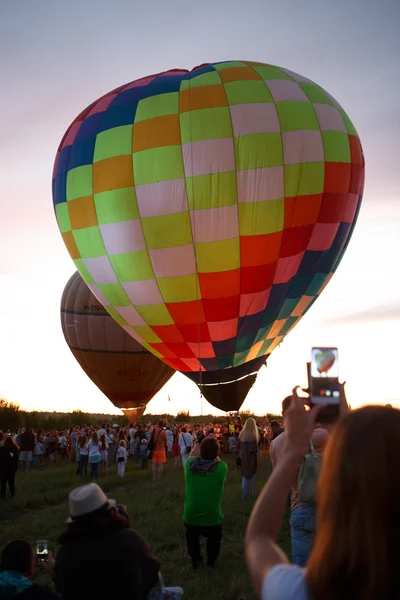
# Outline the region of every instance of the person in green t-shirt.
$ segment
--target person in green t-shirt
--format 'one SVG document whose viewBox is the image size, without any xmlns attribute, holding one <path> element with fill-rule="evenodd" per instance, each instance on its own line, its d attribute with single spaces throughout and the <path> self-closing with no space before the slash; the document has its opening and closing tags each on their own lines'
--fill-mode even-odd
<svg viewBox="0 0 400 600">
<path fill-rule="evenodd" d="M 218 441 L 212 437 L 206 437 L 200 445 L 200 458 L 190 457 L 187 462 L 185 468 L 186 493 L 183 519 L 185 524 L 188 552 L 194 568 L 198 568 L 202 563 L 200 544 L 200 536 L 207 538 L 206 552 L 207 556 L 207 565 L 214 567 L 220 551 L 220 545 L 222 537 L 222 525 L 223 515 L 221 507 L 222 497 L 227 471 L 227 464 L 221 461 L 218 456 L 219 446 Z"/>
</svg>

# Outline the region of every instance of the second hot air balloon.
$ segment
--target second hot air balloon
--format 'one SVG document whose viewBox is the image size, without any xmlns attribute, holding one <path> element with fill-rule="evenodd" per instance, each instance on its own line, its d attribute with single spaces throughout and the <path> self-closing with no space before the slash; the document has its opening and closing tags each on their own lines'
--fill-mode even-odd
<svg viewBox="0 0 400 600">
<path fill-rule="evenodd" d="M 61 324 L 65 339 L 71 351 L 82 368 L 94 383 L 125 416 L 132 422 L 140 418 L 143 414 L 147 404 L 171 377 L 174 370 L 145 349 L 115 322 L 91 292 L 77 271 L 69 280 L 63 292 L 61 303 Z"/>
</svg>

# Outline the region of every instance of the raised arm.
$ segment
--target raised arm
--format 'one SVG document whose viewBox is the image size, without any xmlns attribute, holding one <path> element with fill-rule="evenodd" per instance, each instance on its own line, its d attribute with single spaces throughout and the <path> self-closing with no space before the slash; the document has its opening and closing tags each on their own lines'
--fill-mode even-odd
<svg viewBox="0 0 400 600">
<path fill-rule="evenodd" d="M 251 515 L 247 528 L 245 544 L 246 556 L 251 579 L 255 590 L 260 598 L 263 583 L 269 571 L 276 565 L 289 562 L 286 556 L 276 543 L 281 528 L 287 504 L 287 496 L 290 485 L 297 472 L 302 459 L 307 450 L 309 438 L 313 429 L 314 423 L 320 408 L 316 407 L 307 412 L 304 407 L 303 400 L 299 398 L 295 389 L 293 393 L 292 401 L 285 414 L 286 426 L 286 440 L 284 449 L 275 469 L 261 493 Z"/>
</svg>

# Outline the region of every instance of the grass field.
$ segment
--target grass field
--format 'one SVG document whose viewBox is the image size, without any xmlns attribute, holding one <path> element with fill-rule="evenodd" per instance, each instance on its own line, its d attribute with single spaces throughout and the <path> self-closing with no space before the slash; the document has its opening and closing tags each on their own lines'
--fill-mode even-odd
<svg viewBox="0 0 400 600">
<path fill-rule="evenodd" d="M 220 599 L 235 600 L 242 595 L 248 600 L 254 600 L 255 596 L 251 589 L 244 558 L 244 535 L 247 522 L 254 500 L 243 501 L 241 496 L 240 477 L 232 459 L 228 456 L 229 467 L 223 502 L 224 518 L 224 534 L 219 562 L 215 571 L 205 568 L 193 571 L 187 553 L 182 518 L 184 499 L 184 475 L 182 469 L 174 469 L 170 458 L 163 479 L 153 483 L 150 471 L 140 471 L 138 465 L 129 461 L 123 481 L 116 475 L 116 467 L 111 468 L 107 477 L 100 477 L 99 483 L 108 495 L 127 505 L 132 526 L 148 540 L 153 552 L 160 560 L 166 585 L 182 585 L 188 600 Z M 83 482 L 75 474 L 75 464 L 59 462 L 55 465 L 47 465 L 41 470 L 34 470 L 28 473 L 16 473 L 17 496 L 15 500 L 7 499 L 0 504 L 0 546 L 14 538 L 26 538 L 34 544 L 37 539 L 48 539 L 51 552 L 55 553 L 59 536 L 64 529 L 64 522 L 68 515 L 67 499 L 69 491 Z M 280 545 L 286 552 L 290 553 L 290 532 L 287 517 L 281 533 Z M 269 459 L 267 455 L 262 457 L 258 477 L 259 491 L 267 478 Z"/>
</svg>

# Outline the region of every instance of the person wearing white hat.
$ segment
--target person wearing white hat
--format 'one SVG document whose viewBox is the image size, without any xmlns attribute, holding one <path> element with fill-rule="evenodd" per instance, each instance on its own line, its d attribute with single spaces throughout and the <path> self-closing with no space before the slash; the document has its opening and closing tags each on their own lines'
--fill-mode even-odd
<svg viewBox="0 0 400 600">
<path fill-rule="evenodd" d="M 61 594 L 63 600 L 76 600 L 76 592 L 89 575 L 91 595 L 98 597 L 125 596 L 137 600 L 146 600 L 150 591 L 158 582 L 159 562 L 152 554 L 148 544 L 139 533 L 131 529 L 126 507 L 120 505 L 113 499 L 109 499 L 97 484 L 92 483 L 80 487 L 72 491 L 69 496 L 69 516 L 67 520 L 67 531 L 59 538 L 60 546 L 55 562 L 54 569 L 56 590 Z M 101 577 L 105 572 L 108 577 Z"/>
</svg>

